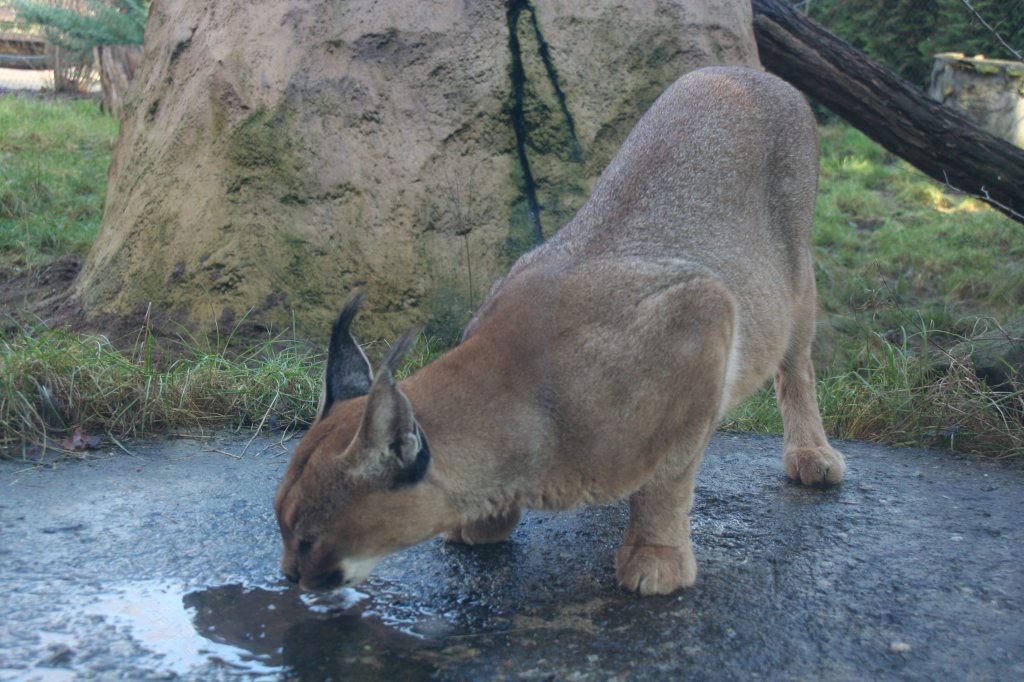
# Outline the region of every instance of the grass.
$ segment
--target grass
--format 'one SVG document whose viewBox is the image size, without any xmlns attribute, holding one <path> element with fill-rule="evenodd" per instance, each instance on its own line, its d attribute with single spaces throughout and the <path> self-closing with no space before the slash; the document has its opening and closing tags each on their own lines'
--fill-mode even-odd
<svg viewBox="0 0 1024 682">
<path fill-rule="evenodd" d="M 870 330 L 895 330 L 918 322 L 962 335 L 970 332 L 979 316 L 1007 320 L 1020 315 L 1024 305 L 1024 227 L 974 199 L 955 194 L 884 151 L 859 132 L 843 124 L 822 127 L 821 182 L 814 229 L 815 255 L 821 303 L 827 311 L 852 317 Z"/>
<path fill-rule="evenodd" d="M 319 397 L 324 357 L 302 343 L 272 337 L 239 351 L 229 332 L 217 341 L 184 335 L 169 347 L 144 329 L 132 343 L 114 345 L 107 337 L 82 335 L 49 327 L 38 321 L 30 325 L 11 321 L 16 330 L 0 336 L 0 453 L 10 457 L 25 457 L 40 446 L 61 449 L 63 441 L 77 427 L 87 434 L 105 434 L 116 441 L 173 432 L 233 429 L 301 429 L 311 424 Z M 435 358 L 440 351 L 432 340 L 421 336 L 396 374 L 400 379 Z M 366 350 L 372 358 L 383 357 L 387 347 L 382 342 Z"/>
<path fill-rule="evenodd" d="M 1021 393 L 995 393 L 978 379 L 955 345 L 978 334 L 979 319 L 1012 320 L 1024 310 L 1024 228 L 978 202 L 942 188 L 845 125 L 822 126 L 822 175 L 814 232 L 820 300 L 830 322 L 820 332 L 830 351 L 819 363 L 819 401 L 827 429 L 835 437 L 877 440 L 896 444 L 940 446 L 997 456 L 1024 456 L 1024 400 Z M 29 446 L 60 444 L 74 428 L 119 439 L 201 429 L 303 428 L 312 420 L 319 392 L 323 358 L 305 345 L 274 338 L 229 352 L 230 340 L 182 338 L 169 349 L 144 329 L 127 345 L 12 320 L 0 334 L 0 448 L 10 456 L 25 456 Z M 0 266 L 32 266 L 89 249 L 99 223 L 115 126 L 91 101 L 51 101 L 0 96 L 0 167 Z M 724 428 L 782 432 L 772 389 L 766 386 L 727 416 Z M 398 376 L 428 363 L 443 350 L 437 340 L 421 337 Z M 382 356 L 385 344 L 375 344 L 370 357 Z"/>
<path fill-rule="evenodd" d="M 38 325 L 22 326 L 0 339 L 0 444 L 13 453 L 23 444 L 38 444 L 51 438 L 59 441 L 75 426 L 91 434 L 104 433 L 118 439 L 152 435 L 178 429 L 229 428 L 242 429 L 259 425 L 285 429 L 309 424 L 320 382 L 319 365 L 312 352 L 297 344 L 280 344 L 270 339 L 239 354 L 228 354 L 224 348 L 180 341 L 176 360 L 164 368 L 154 359 L 157 351 L 153 337 L 143 333 L 129 350 L 118 349 L 105 337 L 80 335 Z"/>
<path fill-rule="evenodd" d="M 896 445 L 941 447 L 964 452 L 1001 458 L 1024 456 L 1024 391 L 997 392 L 979 379 L 965 355 L 940 350 L 922 354 L 920 348 L 927 345 L 926 333 L 907 334 L 902 345 L 884 343 L 864 354 L 862 363 L 857 369 L 846 372 L 827 369 L 819 373 L 817 385 L 818 401 L 827 433 L 836 438 L 876 441 Z M 728 414 L 721 425 L 725 429 L 782 433 L 782 422 L 771 386 L 761 389 Z"/>
<path fill-rule="evenodd" d="M 95 100 L 75 100 L 55 101 L 29 97 L 0 96 L 0 220 L 0 265 L 11 267 L 29 266 L 49 261 L 68 253 L 84 254 L 92 243 L 101 219 L 108 167 L 118 126 L 112 118 L 101 113 Z"/>
<path fill-rule="evenodd" d="M 115 345 L 107 337 L 83 335 L 49 327 L 39 321 L 27 324 L 10 320 L 9 331 L 0 336 L 0 455 L 22 459 L 40 446 L 61 450 L 63 441 L 77 427 L 87 434 L 104 434 L 116 440 L 178 432 L 198 433 L 211 429 L 302 429 L 313 421 L 326 358 L 304 343 L 273 336 L 240 350 L 229 332 L 219 337 L 182 335 L 176 342 L 160 341 L 144 328 L 133 343 Z M 395 374 L 402 380 L 439 354 L 435 341 L 421 335 Z M 376 343 L 366 349 L 370 358 L 381 359 L 387 350 L 385 343 Z"/>
</svg>

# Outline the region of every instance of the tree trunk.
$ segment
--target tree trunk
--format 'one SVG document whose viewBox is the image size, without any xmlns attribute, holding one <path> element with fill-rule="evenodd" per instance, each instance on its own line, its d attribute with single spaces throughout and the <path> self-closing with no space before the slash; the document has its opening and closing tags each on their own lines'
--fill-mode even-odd
<svg viewBox="0 0 1024 682">
<path fill-rule="evenodd" d="M 891 152 L 903 158 L 931 177 L 956 189 L 982 199 L 1018 222 L 1024 223 L 1024 151 L 984 131 L 963 115 L 931 99 L 922 91 L 870 59 L 865 55 L 779 0 L 752 0 L 755 34 L 762 63 L 770 71 L 787 80 L 849 122 Z"/>
<path fill-rule="evenodd" d="M 65 76 L 66 74 L 63 62 L 63 52 L 60 47 L 47 43 L 46 53 L 50 62 L 53 75 L 53 90 L 58 93 L 67 91 L 68 88 Z"/>
<path fill-rule="evenodd" d="M 101 78 L 102 102 L 103 110 L 120 120 L 125 94 L 137 71 L 142 55 L 142 45 L 102 45 L 94 48 L 94 61 Z"/>
</svg>

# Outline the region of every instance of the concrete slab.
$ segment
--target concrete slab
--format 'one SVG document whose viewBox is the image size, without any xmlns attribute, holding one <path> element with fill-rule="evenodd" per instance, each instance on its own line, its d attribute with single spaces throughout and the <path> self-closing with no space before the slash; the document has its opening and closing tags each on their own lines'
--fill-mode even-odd
<svg viewBox="0 0 1024 682">
<path fill-rule="evenodd" d="M 277 571 L 279 543 L 270 501 L 289 456 L 271 440 L 256 441 L 240 457 L 246 442 L 181 441 L 133 446 L 133 457 L 120 452 L 89 462 L 60 462 L 50 469 L 0 462 L 0 680 L 127 680 L 556 679 L 560 680 L 763 679 L 851 680 L 1024 679 L 1024 468 L 1019 464 L 961 457 L 942 452 L 841 443 L 851 470 L 838 490 L 809 490 L 785 481 L 780 466 L 781 438 L 718 433 L 701 470 L 693 521 L 700 574 L 694 588 L 668 598 L 638 598 L 615 587 L 614 553 L 627 521 L 624 503 L 563 513 L 529 513 L 508 542 L 489 548 L 448 547 L 436 539 L 391 558 L 359 589 L 313 598 L 281 583 Z"/>
</svg>

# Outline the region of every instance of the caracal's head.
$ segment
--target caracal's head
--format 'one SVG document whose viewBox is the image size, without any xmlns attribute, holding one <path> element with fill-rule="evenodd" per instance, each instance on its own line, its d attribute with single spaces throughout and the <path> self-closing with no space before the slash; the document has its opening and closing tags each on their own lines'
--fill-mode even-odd
<svg viewBox="0 0 1024 682">
<path fill-rule="evenodd" d="M 361 293 L 348 300 L 332 330 L 323 394 L 315 423 L 299 444 L 276 496 L 275 509 L 283 541 L 282 569 L 287 579 L 309 590 L 328 590 L 362 581 L 382 556 L 431 537 L 443 529 L 430 502 L 437 498 L 424 490 L 431 457 L 425 437 L 416 423 L 411 404 L 393 380 L 393 370 L 416 336 L 410 332 L 396 341 L 374 380 L 365 356 L 348 330 L 363 298 Z"/>
</svg>

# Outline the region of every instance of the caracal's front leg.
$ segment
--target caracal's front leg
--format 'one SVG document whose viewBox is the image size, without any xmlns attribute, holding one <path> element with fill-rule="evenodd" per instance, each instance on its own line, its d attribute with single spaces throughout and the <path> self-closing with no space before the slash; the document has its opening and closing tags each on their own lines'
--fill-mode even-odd
<svg viewBox="0 0 1024 682">
<path fill-rule="evenodd" d="M 630 497 L 630 518 L 625 538 L 616 558 L 618 582 L 625 588 L 645 595 L 670 593 L 693 584 L 696 580 L 697 568 L 690 538 L 690 514 L 697 470 L 716 423 L 728 369 L 727 365 L 734 336 L 735 300 L 719 283 L 703 280 L 663 293 L 664 311 L 687 311 L 687 328 L 695 330 L 686 343 L 678 339 L 680 325 L 673 325 L 670 315 L 663 316 L 665 337 L 661 347 L 686 349 L 673 364 L 666 363 L 663 371 L 670 372 L 686 390 L 672 396 L 664 408 L 673 413 L 673 419 L 664 419 L 659 431 L 647 442 L 657 442 L 659 438 L 673 438 L 651 479 Z M 666 396 L 675 387 L 665 385 Z"/>
<path fill-rule="evenodd" d="M 668 594 L 693 584 L 696 578 L 697 569 L 690 538 L 689 512 L 692 506 L 695 476 L 702 456 L 704 442 L 696 452 L 680 453 L 690 458 L 679 472 L 662 471 L 630 497 L 630 511 L 629 524 L 623 544 L 618 551 L 616 559 L 617 576 L 621 587 L 645 595 Z"/>
<path fill-rule="evenodd" d="M 809 347 L 783 362 L 775 376 L 776 394 L 784 425 L 784 468 L 789 477 L 806 485 L 834 485 L 840 483 L 846 468 L 843 456 L 829 444 L 822 423 L 817 403 L 814 370 Z"/>
</svg>

